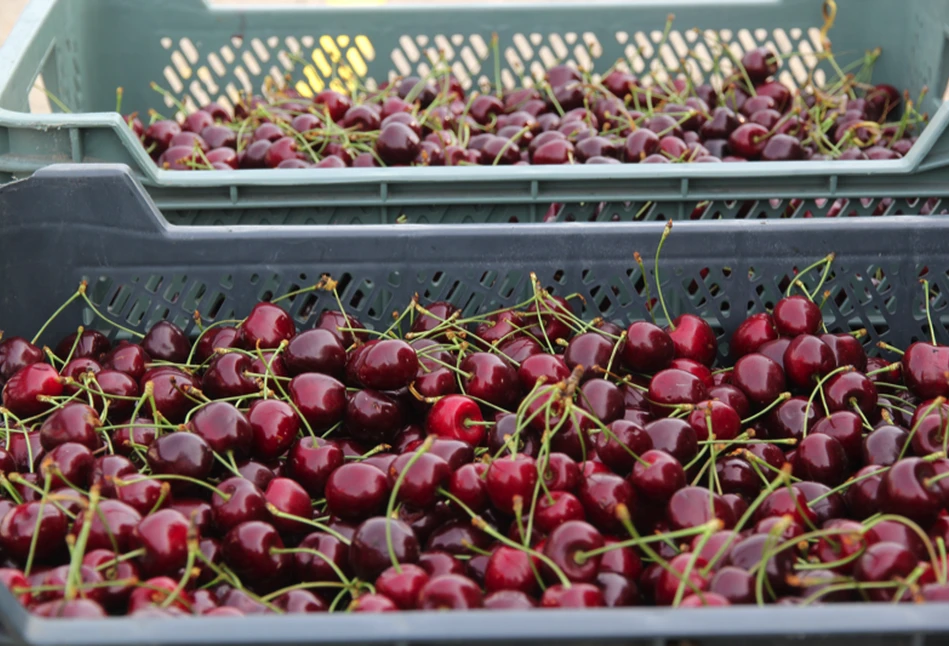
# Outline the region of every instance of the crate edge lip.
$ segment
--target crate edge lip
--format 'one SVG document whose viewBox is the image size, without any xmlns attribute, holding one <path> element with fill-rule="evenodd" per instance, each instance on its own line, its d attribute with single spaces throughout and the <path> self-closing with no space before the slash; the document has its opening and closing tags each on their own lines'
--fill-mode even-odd
<svg viewBox="0 0 949 646">
<path fill-rule="evenodd" d="M 641 639 L 746 636 L 861 635 L 882 633 L 896 635 L 949 633 L 949 617 L 940 603 L 926 605 L 908 604 L 901 605 L 848 603 L 809 607 L 761 608 L 756 606 L 684 609 L 643 608 L 554 611 L 540 609 L 529 611 L 469 611 L 442 613 L 413 612 L 355 616 L 305 615 L 281 617 L 249 616 L 238 622 L 231 618 L 156 619 L 114 618 L 99 620 L 59 620 L 28 617 L 24 610 L 10 625 L 27 643 L 37 646 L 69 642 L 77 646 L 97 644 L 128 644 L 130 638 L 147 636 L 159 645 L 209 642 L 254 643 L 262 639 L 275 644 L 344 642 L 381 643 L 439 640 L 450 634 L 453 640 L 532 639 L 558 638 L 569 639 L 618 638 L 633 635 Z M 4 590 L 3 605 L 17 602 Z M 499 621 L 485 622 L 487 615 Z"/>
</svg>

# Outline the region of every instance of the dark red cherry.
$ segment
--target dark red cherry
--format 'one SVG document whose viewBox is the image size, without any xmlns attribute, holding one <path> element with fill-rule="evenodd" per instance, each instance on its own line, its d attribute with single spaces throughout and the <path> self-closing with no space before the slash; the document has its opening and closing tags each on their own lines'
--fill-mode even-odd
<svg viewBox="0 0 949 646">
<path fill-rule="evenodd" d="M 250 451 L 253 434 L 252 426 L 246 416 L 229 402 L 213 402 L 199 409 L 193 416 L 190 423 L 191 430 L 206 441 L 211 450 L 221 455 L 227 455 L 230 451 L 238 457 L 243 457 Z"/>
<path fill-rule="evenodd" d="M 587 412 L 604 424 L 609 424 L 623 416 L 624 410 L 624 396 L 621 389 L 607 380 L 599 378 L 591 378 L 580 387 L 577 397 L 578 406 Z"/>
<path fill-rule="evenodd" d="M 543 378 L 545 384 L 556 384 L 570 377 L 570 370 L 561 356 L 542 353 L 527 357 L 521 363 L 518 369 L 518 375 L 522 388 L 528 392 L 534 388 L 538 380 Z"/>
<path fill-rule="evenodd" d="M 404 426 L 404 412 L 402 406 L 393 398 L 383 393 L 369 389 L 357 391 L 349 397 L 344 418 L 345 427 L 353 439 L 371 446 L 387 441 L 391 441 Z"/>
<path fill-rule="evenodd" d="M 786 590 L 788 586 L 787 577 L 793 572 L 794 556 L 792 550 L 787 549 L 774 553 L 775 548 L 781 543 L 780 537 L 773 537 L 767 534 L 754 534 L 736 543 L 732 548 L 728 557 L 728 564 L 748 572 L 765 561 L 765 575 L 768 585 L 776 592 Z M 771 557 L 765 560 L 768 552 L 772 553 Z"/>
<path fill-rule="evenodd" d="M 698 439 L 702 441 L 710 439 L 710 433 L 718 440 L 732 440 L 741 433 L 741 419 L 738 413 L 728 404 L 713 400 L 708 400 L 698 403 L 687 419 L 689 423 L 695 431 Z"/>
<path fill-rule="evenodd" d="M 294 563 L 298 578 L 305 581 L 322 582 L 339 582 L 338 570 L 348 574 L 350 570 L 349 561 L 349 547 L 338 538 L 330 534 L 322 532 L 313 532 L 305 537 L 299 544 L 301 550 L 293 554 Z"/>
<path fill-rule="evenodd" d="M 41 474 L 44 478 L 49 476 L 52 489 L 71 485 L 80 489 L 85 489 L 91 482 L 95 461 L 93 454 L 86 446 L 74 443 L 65 443 L 56 447 L 45 456 L 41 463 Z"/>
<path fill-rule="evenodd" d="M 663 501 L 667 500 L 677 491 L 685 486 L 686 482 L 684 470 L 678 460 L 666 452 L 658 450 L 651 450 L 642 454 L 637 462 L 633 466 L 630 480 L 640 494 L 647 500 Z"/>
<path fill-rule="evenodd" d="M 419 595 L 418 608 L 422 610 L 463 610 L 483 607 L 483 596 L 481 590 L 476 583 L 467 577 L 456 574 L 447 574 L 433 577 L 424 585 Z"/>
<path fill-rule="evenodd" d="M 259 392 L 259 388 L 254 378 L 247 375 L 251 370 L 252 359 L 246 355 L 234 352 L 219 355 L 212 360 L 202 379 L 202 390 L 209 398 L 216 399 L 234 398 Z"/>
<path fill-rule="evenodd" d="M 844 450 L 849 463 L 853 465 L 859 464 L 861 460 L 861 450 L 863 439 L 863 428 L 862 421 L 858 415 L 849 411 L 838 411 L 816 421 L 808 432 L 818 434 L 824 434 L 836 439 Z"/>
<path fill-rule="evenodd" d="M 925 399 L 930 399 L 940 396 L 949 396 L 949 382 L 944 375 L 949 369 L 949 347 L 943 346 L 937 346 L 924 342 L 916 342 L 909 346 L 902 358 L 902 371 L 906 385 L 916 396 Z"/>
<path fill-rule="evenodd" d="M 342 421 L 347 405 L 346 389 L 343 383 L 328 375 L 317 373 L 304 373 L 293 378 L 288 387 L 289 394 L 297 410 L 314 430 L 324 430 Z"/>
<path fill-rule="evenodd" d="M 535 461 L 528 456 L 520 454 L 509 457 L 501 457 L 491 463 L 486 473 L 485 482 L 488 494 L 494 506 L 503 513 L 510 515 L 514 514 L 515 499 L 519 496 L 523 504 L 527 505 L 532 498 L 538 475 Z"/>
<path fill-rule="evenodd" d="M 257 399 L 251 405 L 246 417 L 251 429 L 251 454 L 264 461 L 273 460 L 283 455 L 289 448 L 296 438 L 300 427 L 299 418 L 291 406 L 285 402 L 277 399 Z"/>
<path fill-rule="evenodd" d="M 436 502 L 437 490 L 445 484 L 451 475 L 451 469 L 446 461 L 437 455 L 430 453 L 423 453 L 419 455 L 412 453 L 404 453 L 396 458 L 388 469 L 389 489 L 394 489 L 397 480 L 401 478 L 397 495 L 397 499 L 405 504 L 424 509 L 430 507 Z"/>
<path fill-rule="evenodd" d="M 28 418 L 39 414 L 49 409 L 51 405 L 48 401 L 41 401 L 38 396 L 57 397 L 63 394 L 63 385 L 55 368 L 48 364 L 42 363 L 33 363 L 22 368 L 10 377 L 3 387 L 2 394 L 3 406 L 20 419 Z"/>
<path fill-rule="evenodd" d="M 142 347 L 142 346 L 121 341 L 103 360 L 103 367 L 112 370 L 124 373 L 128 375 L 137 382 L 146 372 L 146 364 L 151 360 Z"/>
<path fill-rule="evenodd" d="M 78 443 L 92 450 L 97 450 L 101 445 L 98 429 L 102 424 L 96 411 L 86 404 L 75 402 L 70 402 L 52 413 L 43 423 L 40 429 L 39 436 L 41 444 L 45 450 L 50 451 L 59 445 L 67 442 Z"/>
<path fill-rule="evenodd" d="M 375 587 L 377 591 L 391 599 L 400 609 L 411 610 L 416 608 L 421 590 L 430 578 L 427 572 L 419 566 L 410 563 L 400 564 L 398 569 L 394 566 L 386 569 L 378 576 L 375 582 Z"/>
<path fill-rule="evenodd" d="M 142 519 L 141 515 L 132 507 L 120 501 L 107 499 L 101 501 L 94 512 L 87 546 L 87 550 L 103 549 L 116 550 L 121 553 L 129 550 L 132 543 L 132 535 L 135 528 Z M 73 525 L 73 531 L 78 533 L 84 524 L 85 516 L 90 511 L 86 509 L 78 514 Z"/>
<path fill-rule="evenodd" d="M 781 366 L 764 355 L 757 353 L 751 353 L 740 358 L 735 364 L 732 374 L 732 383 L 744 392 L 750 401 L 758 405 L 766 405 L 774 401 L 784 390 L 786 385 L 784 372 Z"/>
<path fill-rule="evenodd" d="M 730 384 L 720 384 L 709 389 L 709 399 L 719 401 L 732 407 L 741 418 L 747 417 L 751 409 L 749 401 L 742 391 L 736 387 Z"/>
<path fill-rule="evenodd" d="M 839 373 L 831 378 L 823 385 L 828 406 L 831 411 L 852 410 L 856 407 L 860 409 L 864 415 L 872 419 L 876 417 L 876 406 L 878 398 L 878 393 L 872 381 L 864 375 L 856 371 Z"/>
<path fill-rule="evenodd" d="M 318 372 L 338 378 L 342 377 L 345 369 L 346 357 L 345 349 L 337 334 L 324 329 L 314 329 L 301 332 L 291 339 L 283 356 L 288 369 L 293 376 L 308 372 Z"/>
<path fill-rule="evenodd" d="M 138 525 L 133 534 L 133 542 L 143 549 L 144 553 L 138 561 L 143 573 L 148 576 L 172 575 L 185 565 L 188 557 L 188 544 L 189 522 L 180 512 L 168 508 L 149 514 Z"/>
<path fill-rule="evenodd" d="M 399 563 L 415 563 L 419 556 L 419 545 L 417 539 L 409 526 L 398 520 L 376 516 L 365 521 L 357 528 L 349 548 L 349 561 L 354 572 L 361 580 L 374 580 L 395 561 Z"/>
<path fill-rule="evenodd" d="M 0 544 L 7 555 L 21 563 L 25 563 L 32 549 L 35 559 L 42 563 L 53 559 L 65 552 L 68 523 L 66 515 L 54 505 L 41 501 L 21 503 L 9 510 L 0 521 Z"/>
<path fill-rule="evenodd" d="M 882 425 L 863 437 L 862 456 L 864 465 L 875 465 L 888 466 L 894 464 L 902 453 L 904 448 L 910 440 L 909 433 L 903 428 L 892 425 Z"/>
<path fill-rule="evenodd" d="M 585 380 L 600 376 L 610 363 L 610 359 L 614 354 L 614 342 L 598 332 L 587 332 L 576 336 L 569 342 L 564 353 L 564 360 L 571 371 L 578 366 L 582 367 L 583 371 L 581 379 Z"/>
<path fill-rule="evenodd" d="M 805 480 L 812 480 L 830 486 L 835 486 L 841 483 L 848 475 L 848 459 L 842 445 L 835 439 L 829 435 L 818 433 L 811 433 L 801 441 L 798 446 L 794 463 L 794 475 Z"/>
<path fill-rule="evenodd" d="M 342 450 L 334 444 L 309 437 L 304 437 L 297 441 L 290 450 L 287 463 L 290 476 L 302 485 L 312 497 L 321 497 L 331 474 L 344 463 L 344 456 Z"/>
<path fill-rule="evenodd" d="M 375 151 L 386 164 L 407 164 L 413 161 L 417 155 L 420 147 L 420 138 L 413 129 L 402 123 L 394 122 L 386 125 L 380 132 L 375 144 Z"/>
<path fill-rule="evenodd" d="M 732 527 L 737 519 L 734 518 L 731 510 L 717 493 L 710 495 L 709 490 L 703 487 L 690 486 L 679 489 L 671 496 L 666 507 L 666 516 L 672 526 L 677 529 L 696 527 L 716 518 L 722 521 L 725 528 Z"/>
<path fill-rule="evenodd" d="M 644 321 L 633 322 L 628 328 L 626 342 L 622 349 L 622 358 L 626 366 L 632 371 L 651 374 L 666 368 L 674 357 L 676 349 L 672 339 L 666 331 L 651 323 Z"/>
<path fill-rule="evenodd" d="M 806 497 L 800 489 L 790 488 L 782 488 L 774 491 L 766 497 L 759 507 L 756 516 L 757 520 L 774 516 L 778 517 L 787 515 L 802 524 L 811 525 L 816 521 L 816 514 L 809 508 Z"/>
<path fill-rule="evenodd" d="M 708 589 L 709 583 L 708 578 L 700 573 L 707 563 L 702 557 L 695 557 L 691 554 L 683 553 L 672 559 L 668 564 L 670 571 L 664 569 L 659 575 L 654 592 L 657 605 L 672 605 L 681 588 L 684 596 L 694 589 L 701 591 Z M 688 569 L 690 574 L 685 576 Z"/>
<path fill-rule="evenodd" d="M 780 299 L 773 309 L 774 324 L 779 334 L 789 337 L 795 337 L 802 334 L 813 335 L 818 333 L 822 320 L 822 316 L 819 308 L 814 302 L 802 295 L 795 295 Z"/>
<path fill-rule="evenodd" d="M 867 370 L 867 365 L 868 359 L 865 351 L 859 340 L 855 337 L 849 334 L 822 334 L 821 338 L 831 349 L 834 354 L 837 366 L 852 366 L 857 370 L 863 372 Z"/>
<path fill-rule="evenodd" d="M 790 339 L 782 337 L 774 340 L 763 343 L 758 350 L 759 353 L 767 357 L 779 365 L 783 370 L 783 358 L 787 348 L 790 344 Z"/>
<path fill-rule="evenodd" d="M 670 418 L 665 418 L 647 424 L 644 428 L 652 440 L 654 449 L 665 452 L 671 455 L 682 464 L 686 464 L 693 459 L 698 452 L 697 436 L 694 430 L 685 420 Z"/>
<path fill-rule="evenodd" d="M 567 491 L 552 491 L 547 495 L 542 495 L 538 498 L 535 510 L 535 516 L 536 528 L 543 533 L 549 533 L 564 523 L 573 520 L 587 520 L 583 505 L 577 497 Z"/>
<path fill-rule="evenodd" d="M 870 465 L 862 468 L 854 474 L 854 481 L 845 492 L 847 504 L 854 519 L 862 520 L 876 513 L 880 507 L 880 496 L 879 489 L 882 481 L 883 467 L 879 465 Z"/>
<path fill-rule="evenodd" d="M 160 321 L 150 328 L 141 342 L 141 347 L 150 358 L 175 363 L 184 363 L 187 359 L 191 349 L 191 344 L 182 330 L 174 324 L 168 321 Z"/>
<path fill-rule="evenodd" d="M 500 546 L 493 551 L 488 561 L 484 579 L 484 585 L 486 592 L 491 593 L 503 590 L 519 591 L 529 595 L 535 594 L 538 584 L 534 572 L 539 569 L 539 561 L 522 550 L 506 546 Z"/>
<path fill-rule="evenodd" d="M 252 351 L 258 348 L 265 349 L 276 349 L 282 341 L 289 341 L 296 332 L 296 326 L 288 313 L 278 306 L 271 303 L 261 302 L 254 306 L 250 313 L 239 326 L 240 333 L 239 342 L 242 347 Z"/>
<path fill-rule="evenodd" d="M 601 555 L 588 555 L 587 552 L 600 549 L 604 544 L 603 537 L 597 529 L 584 521 L 569 521 L 554 530 L 548 537 L 542 551 L 563 573 L 571 582 L 588 582 L 595 579 L 601 559 Z"/>
<path fill-rule="evenodd" d="M 830 347 L 817 336 L 806 334 L 802 334 L 795 337 L 790 343 L 785 352 L 783 364 L 787 378 L 791 385 L 803 389 L 810 389 L 818 379 L 830 373 L 836 367 L 836 359 Z"/>
<path fill-rule="evenodd" d="M 89 358 L 98 361 L 110 350 L 111 344 L 104 334 L 95 330 L 85 330 L 78 336 L 74 333 L 64 338 L 56 348 L 56 355 L 62 359 L 66 358 L 72 349 L 72 358 Z"/>
<path fill-rule="evenodd" d="M 907 577 L 915 569 L 919 562 L 916 556 L 905 547 L 897 543 L 887 542 L 881 542 L 870 545 L 856 561 L 853 570 L 853 576 L 857 581 L 882 583 Z M 876 601 L 887 601 L 892 600 L 897 588 L 878 588 L 865 590 L 869 598 Z"/>
<path fill-rule="evenodd" d="M 579 583 L 566 588 L 559 584 L 548 587 L 541 598 L 541 606 L 545 608 L 592 608 L 605 606 L 606 602 L 603 592 L 595 585 L 588 583 Z"/>
<path fill-rule="evenodd" d="M 184 432 L 176 432 L 160 436 L 153 441 L 149 447 L 146 456 L 153 473 L 187 477 L 196 480 L 204 480 L 209 474 L 214 463 L 212 451 L 207 442 L 196 434 Z M 194 485 L 178 480 L 171 483 L 174 491 L 185 491 Z"/>
<path fill-rule="evenodd" d="M 267 587 L 269 583 L 280 579 L 291 560 L 289 554 L 278 551 L 284 549 L 284 544 L 279 534 L 273 526 L 268 523 L 260 521 L 248 521 L 235 526 L 225 536 L 222 542 L 222 556 L 224 561 L 237 576 L 254 582 L 256 587 Z"/>
<path fill-rule="evenodd" d="M 736 456 L 729 456 L 716 461 L 716 468 L 718 479 L 724 493 L 738 494 L 752 500 L 757 496 L 761 488 L 761 480 L 751 465 L 746 459 Z"/>
<path fill-rule="evenodd" d="M 474 400 L 462 395 L 448 395 L 441 398 L 433 405 L 426 418 L 426 430 L 429 434 L 448 439 L 460 441 L 472 446 L 480 444 L 484 436 L 483 419 L 480 408 Z"/>
<path fill-rule="evenodd" d="M 364 387 L 377 390 L 397 390 L 406 386 L 414 380 L 419 368 L 418 358 L 414 348 L 405 342 L 397 339 L 377 339 L 369 342 L 350 358 L 352 364 L 346 368 Z"/>
<path fill-rule="evenodd" d="M 650 382 L 649 389 L 647 396 L 655 415 L 667 416 L 679 406 L 685 404 L 694 404 L 707 399 L 707 389 L 705 385 L 700 379 L 689 373 L 682 370 L 666 369 L 656 374 Z"/>
<path fill-rule="evenodd" d="M 937 484 L 929 482 L 937 473 L 931 463 L 915 457 L 901 459 L 894 464 L 883 475 L 880 491 L 881 511 L 904 516 L 921 523 L 930 522 L 943 506 L 941 491 Z"/>
<path fill-rule="evenodd" d="M 497 355 L 489 353 L 474 353 L 465 358 L 461 365 L 461 370 L 468 375 L 463 379 L 466 393 L 475 398 L 484 400 L 502 408 L 511 406 L 517 401 L 520 395 L 518 373 L 507 361 Z"/>
<path fill-rule="evenodd" d="M 758 47 L 745 53 L 742 58 L 741 63 L 750 80 L 755 84 L 763 83 L 770 77 L 776 74 L 780 65 L 780 61 L 777 56 L 767 47 Z"/>
<path fill-rule="evenodd" d="M 8 379 L 15 373 L 28 365 L 39 363 L 44 360 L 45 355 L 42 349 L 23 338 L 14 336 L 3 339 L 0 343 L 0 382 Z"/>
<path fill-rule="evenodd" d="M 697 316 L 689 314 L 685 314 L 675 318 L 667 331 L 674 344 L 676 357 L 691 359 L 707 366 L 711 366 L 717 354 L 718 343 L 714 332 L 708 322 Z"/>
<path fill-rule="evenodd" d="M 611 422 L 608 426 L 609 432 L 602 431 L 596 434 L 594 438 L 597 454 L 600 460 L 616 473 L 628 473 L 633 469 L 636 458 L 651 450 L 653 444 L 651 438 L 641 425 L 622 419 Z"/>
<path fill-rule="evenodd" d="M 276 529 L 284 535 L 291 534 L 302 534 L 310 530 L 308 525 L 292 518 L 282 517 L 277 512 L 291 516 L 308 519 L 312 516 L 312 508 L 310 496 L 302 486 L 293 480 L 282 477 L 276 477 L 269 482 L 264 495 L 269 506 L 277 510 L 273 515 L 271 522 Z"/>
<path fill-rule="evenodd" d="M 239 331 L 236 327 L 228 326 L 222 326 L 208 329 L 199 339 L 196 345 L 195 356 L 199 361 L 203 362 L 210 358 L 217 350 L 238 347 Z"/>
<path fill-rule="evenodd" d="M 344 464 L 331 473 L 326 483 L 325 494 L 328 510 L 334 515 L 344 519 L 361 520 L 378 513 L 382 510 L 388 498 L 389 490 L 386 474 L 375 467 L 357 462 Z"/>
</svg>

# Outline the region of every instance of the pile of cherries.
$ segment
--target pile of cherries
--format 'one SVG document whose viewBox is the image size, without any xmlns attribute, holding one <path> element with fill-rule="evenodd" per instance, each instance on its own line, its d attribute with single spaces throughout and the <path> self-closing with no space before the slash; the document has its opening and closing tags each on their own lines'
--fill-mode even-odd
<svg viewBox="0 0 949 646">
<path fill-rule="evenodd" d="M 868 356 L 858 333 L 827 331 L 813 294 L 820 294 L 832 256 L 799 273 L 772 311 L 750 315 L 730 337 L 731 360 L 716 365 L 720 340 L 701 317 L 683 313 L 665 327 L 640 319 L 624 327 L 598 318 L 584 323 L 580 296 L 553 296 L 534 279 L 532 297 L 515 307 L 468 317 L 448 302 L 409 303 L 386 330 L 371 331 L 341 309 L 322 311 L 314 327 L 300 330 L 280 302 L 258 302 L 245 319 L 197 326 L 195 339 L 170 322 L 159 322 L 144 335 L 118 328 L 129 339 L 113 343 L 102 333 L 81 328 L 50 349 L 16 336 L 0 342 L 4 443 L 0 449 L 0 579 L 33 614 L 50 617 L 237 615 L 256 613 L 663 606 L 798 605 L 847 601 L 947 601 L 949 347 L 917 341 L 894 361 Z M 326 277 L 310 289 L 336 293 L 333 281 Z M 102 318 L 81 287 L 74 297 Z"/>
<path fill-rule="evenodd" d="M 444 64 L 426 78 L 408 77 L 380 84 L 379 89 L 346 93 L 329 88 L 308 99 L 290 87 L 241 98 L 232 115 L 216 102 L 189 113 L 179 104 L 180 121 L 153 116 L 147 128 L 134 113 L 125 118 L 160 167 L 171 170 L 412 166 L 591 164 L 827 160 L 897 160 L 907 153 L 915 141 L 915 131 L 928 118 L 915 110 L 913 101 L 891 86 L 862 83 L 869 73 L 848 74 L 825 87 L 790 88 L 774 78 L 780 67 L 780 57 L 763 46 L 732 60 L 736 73 L 697 86 L 683 75 L 669 79 L 639 78 L 617 66 L 598 78 L 566 65 L 552 66 L 538 86 L 467 92 Z M 868 67 L 879 55 L 879 51 L 867 55 Z"/>
</svg>

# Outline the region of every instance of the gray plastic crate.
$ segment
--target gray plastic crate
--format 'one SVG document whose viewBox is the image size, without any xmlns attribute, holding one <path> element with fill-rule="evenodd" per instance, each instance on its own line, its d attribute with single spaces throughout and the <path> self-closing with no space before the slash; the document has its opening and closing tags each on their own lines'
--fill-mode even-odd
<svg viewBox="0 0 949 646">
<path fill-rule="evenodd" d="M 494 77 L 489 44 L 493 31 L 499 35 L 503 81 L 510 87 L 520 75 L 538 75 L 559 59 L 602 72 L 623 56 L 637 73 L 658 69 L 700 47 L 692 28 L 716 32 L 737 54 L 763 43 L 783 53 L 799 52 L 786 61 L 781 79 L 793 87 L 805 81 L 810 70 L 828 71 L 812 53 L 819 50 L 822 0 L 696 0 L 467 5 L 340 7 L 260 6 L 208 7 L 203 0 L 133 2 L 126 0 L 33 0 L 0 53 L 0 183 L 56 162 L 128 163 L 170 221 L 180 224 L 223 224 L 392 223 L 401 218 L 414 223 L 540 221 L 552 203 L 569 204 L 569 212 L 581 220 L 688 218 L 698 203 L 712 202 L 702 217 L 742 218 L 750 206 L 756 218 L 827 211 L 815 198 L 949 197 L 949 105 L 941 101 L 949 74 L 949 0 L 836 0 L 839 14 L 830 35 L 841 65 L 861 59 L 868 48 L 883 47 L 873 79 L 907 89 L 915 97 L 925 85 L 931 89 L 921 109 L 933 118 L 907 158 L 886 162 L 841 162 L 485 168 L 479 167 L 178 172 L 158 170 L 113 110 L 115 88 L 125 88 L 124 110 L 146 111 L 163 100 L 148 87 L 154 80 L 191 105 L 210 99 L 231 100 L 239 89 L 257 91 L 267 77 L 281 76 L 293 66 L 285 52 L 293 52 L 314 63 L 296 71 L 296 79 L 312 90 L 325 86 L 333 58 L 347 74 L 384 79 L 392 72 L 425 74 L 439 49 L 467 85 Z M 75 114 L 29 114 L 28 95 L 38 79 Z M 668 14 L 677 16 L 669 40 L 660 46 Z M 698 55 L 690 69 L 697 80 L 708 74 Z M 874 213 L 877 203 L 852 207 L 859 214 Z M 789 206 L 789 198 L 804 198 L 802 209 Z M 778 206 L 754 202 L 774 198 Z"/>
<path fill-rule="evenodd" d="M 112 166 L 52 166 L 27 179 L 0 188 L 0 253 L 5 278 L 0 284 L 0 325 L 10 334 L 30 334 L 84 279 L 89 281 L 93 298 L 109 316 L 138 329 L 163 316 L 187 324 L 193 309 L 222 318 L 247 311 L 257 299 L 313 283 L 325 271 L 343 281 L 343 303 L 368 323 L 377 325 L 417 290 L 426 299 L 448 298 L 472 311 L 516 302 L 526 297 L 530 271 L 561 295 L 579 291 L 588 301 L 587 317 L 596 314 L 623 321 L 644 316 L 633 250 L 652 256 L 663 225 L 602 224 L 363 227 L 169 227 L 128 169 Z M 578 611 L 415 613 L 364 615 L 251 616 L 244 618 L 57 620 L 32 618 L 0 585 L 0 622 L 5 630 L 2 643 L 72 646 L 370 644 L 543 644 L 651 646 L 706 645 L 921 646 L 949 641 L 949 613 L 943 604 L 834 604 L 812 607 L 739 607 L 680 610 L 642 608 Z M 832 251 L 839 254 L 829 281 L 828 325 L 832 327 L 868 326 L 872 338 L 903 345 L 926 334 L 918 276 L 925 267 L 938 295 L 933 304 L 939 338 L 946 343 L 949 285 L 949 219 L 902 218 L 676 224 L 663 252 L 664 285 L 682 310 L 700 313 L 726 332 L 733 330 L 750 309 L 761 309 L 778 297 L 778 286 L 789 273 Z M 298 298 L 288 303 L 301 327 L 313 322 L 323 307 L 337 307 L 330 300 Z M 83 313 L 78 305 L 56 320 L 45 342 L 71 332 Z"/>
</svg>

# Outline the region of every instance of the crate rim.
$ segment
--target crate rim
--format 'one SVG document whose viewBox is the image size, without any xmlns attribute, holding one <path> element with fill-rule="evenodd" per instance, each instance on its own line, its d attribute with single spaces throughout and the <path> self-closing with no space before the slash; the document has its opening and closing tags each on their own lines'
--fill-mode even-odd
<svg viewBox="0 0 949 646">
<path fill-rule="evenodd" d="M 328 169 L 271 169 L 188 172 L 159 169 L 133 137 L 118 112 L 36 114 L 0 108 L 0 126 L 40 130 L 111 129 L 136 164 L 135 171 L 146 186 L 161 188 L 213 188 L 307 186 L 371 187 L 380 197 L 372 203 L 387 203 L 386 183 L 409 185 L 426 184 L 435 186 L 448 183 L 472 186 L 484 181 L 511 186 L 531 182 L 529 202 L 545 201 L 536 195 L 536 182 L 596 180 L 613 184 L 659 180 L 682 180 L 681 197 L 691 197 L 688 180 L 735 180 L 747 177 L 750 171 L 743 163 L 701 164 L 647 164 L 531 166 Z M 830 169 L 824 164 L 809 162 L 752 162 L 754 177 L 764 179 L 792 176 L 826 179 L 830 196 L 834 194 L 838 177 L 856 177 L 874 175 L 907 176 L 947 165 L 937 145 L 949 129 L 949 101 L 943 100 L 906 157 L 891 161 L 833 161 Z M 5 87 L 53 8 L 63 0 L 31 0 L 0 50 L 0 87 Z M 303 11 L 326 15 L 348 15 L 355 11 L 376 14 L 418 11 L 422 7 L 436 11 L 440 5 L 405 4 L 370 7 L 305 6 L 280 4 L 277 11 Z M 206 0 L 166 0 L 166 4 L 222 15 L 272 12 L 273 8 L 257 5 L 212 5 Z M 712 5 L 780 5 L 794 0 L 669 0 L 644 0 L 639 6 L 668 7 L 673 14 L 677 6 Z M 539 4 L 521 2 L 497 4 L 482 2 L 450 8 L 455 15 L 476 15 L 488 10 L 499 15 L 538 8 Z M 48 163 L 26 159 L 8 165 L 11 172 L 33 173 Z M 591 4 L 574 0 L 557 4 L 558 10 L 579 12 L 589 10 Z M 593 4 L 604 7 L 625 6 L 622 0 L 594 0 Z"/>
</svg>

